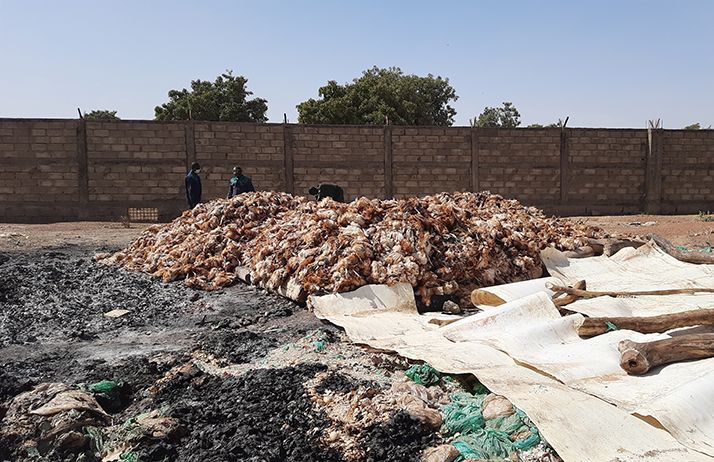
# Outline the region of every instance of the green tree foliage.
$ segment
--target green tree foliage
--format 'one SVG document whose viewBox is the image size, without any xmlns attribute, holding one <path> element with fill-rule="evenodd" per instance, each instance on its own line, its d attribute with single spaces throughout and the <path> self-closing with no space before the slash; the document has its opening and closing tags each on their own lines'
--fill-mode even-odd
<svg viewBox="0 0 714 462">
<path fill-rule="evenodd" d="M 683 127 L 683 129 L 688 130 L 699 130 L 702 128 L 700 123 L 696 123 Z"/>
<path fill-rule="evenodd" d="M 266 122 L 267 101 L 262 98 L 248 99 L 253 93 L 246 89 L 247 79 L 242 76 L 234 76 L 233 72 L 229 70 L 216 78 L 215 82 L 197 80 L 191 81 L 191 89 L 173 90 L 168 91 L 169 101 L 155 108 L 155 120 L 194 120 L 215 121 Z"/>
<path fill-rule="evenodd" d="M 486 107 L 482 113 L 477 118 L 474 123 L 474 127 L 487 128 L 517 128 L 520 124 L 520 114 L 516 108 L 511 102 L 504 102 L 501 108 Z"/>
<path fill-rule="evenodd" d="M 90 113 L 85 112 L 82 117 L 87 120 L 121 120 L 117 115 L 117 111 L 101 110 L 93 110 L 89 112 Z"/>
<path fill-rule="evenodd" d="M 547 124 L 549 125 L 544 125 L 536 123 L 528 125 L 527 128 L 561 128 L 563 127 L 565 122 L 564 123 L 563 119 L 558 119 L 558 122 Z"/>
<path fill-rule="evenodd" d="M 425 77 L 406 75 L 397 67 L 383 69 L 373 67 L 351 82 L 341 85 L 334 81 L 328 81 L 326 85 L 319 89 L 319 98 L 305 101 L 297 105 L 300 123 L 325 124 L 384 124 L 387 118 L 390 124 L 404 125 L 420 125 L 449 126 L 453 124 L 456 111 L 448 104 L 458 98 L 447 78 L 435 77 L 430 74 Z"/>
</svg>

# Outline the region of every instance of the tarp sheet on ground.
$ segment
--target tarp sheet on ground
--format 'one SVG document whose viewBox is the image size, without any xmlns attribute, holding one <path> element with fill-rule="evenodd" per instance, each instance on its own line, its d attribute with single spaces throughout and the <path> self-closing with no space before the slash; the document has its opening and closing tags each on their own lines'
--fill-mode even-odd
<svg viewBox="0 0 714 462">
<path fill-rule="evenodd" d="M 366 286 L 352 292 L 312 298 L 310 302 L 317 316 L 342 326 L 353 341 L 396 352 L 406 357 L 427 361 L 440 371 L 448 373 L 472 373 L 493 392 L 504 395 L 525 412 L 565 461 L 695 461 L 714 460 L 714 358 L 668 365 L 657 369 L 644 376 L 629 376 L 620 368 L 617 344 L 622 340 L 649 341 L 678 333 L 647 334 L 618 330 L 586 340 L 576 335 L 582 314 L 562 317 L 545 291 L 536 289 L 520 296 L 502 305 L 441 327 L 434 322 L 435 315 L 419 315 L 415 306 L 411 287 L 406 284 L 392 287 Z M 546 251 L 543 256 L 550 274 L 567 283 L 585 279 L 590 290 L 640 290 L 687 287 L 714 287 L 714 267 L 681 263 L 651 244 L 636 249 L 626 249 L 609 258 L 568 259 L 556 251 Z M 598 316 L 654 315 L 698 308 L 714 308 L 714 295 L 699 295 L 622 298 L 600 297 L 571 304 L 568 309 Z"/>
</svg>

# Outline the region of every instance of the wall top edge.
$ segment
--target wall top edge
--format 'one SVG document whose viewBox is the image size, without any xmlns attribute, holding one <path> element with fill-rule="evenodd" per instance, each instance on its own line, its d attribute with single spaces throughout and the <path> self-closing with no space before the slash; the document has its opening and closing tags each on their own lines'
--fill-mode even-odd
<svg viewBox="0 0 714 462">
<path fill-rule="evenodd" d="M 116 121 L 86 120 L 89 123 L 113 123 L 126 124 L 138 123 L 175 124 L 182 125 L 188 122 L 246 125 L 256 125 L 280 127 L 286 125 L 291 127 L 360 128 L 382 129 L 386 127 L 412 129 L 428 128 L 435 129 L 473 129 L 469 126 L 425 126 L 403 125 L 364 125 L 342 124 L 311 124 L 289 123 L 288 124 L 272 122 L 259 123 L 249 122 L 203 121 L 198 120 L 190 121 L 159 121 L 148 119 L 123 119 Z M 74 118 L 14 118 L 0 117 L 0 123 L 5 122 L 78 122 L 82 119 Z M 520 131 L 538 131 L 559 132 L 561 128 L 538 128 L 519 127 L 515 128 L 472 128 L 478 131 L 509 131 L 513 130 Z M 634 128 L 584 127 L 566 127 L 566 130 L 580 130 L 647 131 L 647 128 Z M 673 132 L 714 132 L 714 129 L 687 130 L 683 129 L 654 129 L 658 131 Z"/>
</svg>

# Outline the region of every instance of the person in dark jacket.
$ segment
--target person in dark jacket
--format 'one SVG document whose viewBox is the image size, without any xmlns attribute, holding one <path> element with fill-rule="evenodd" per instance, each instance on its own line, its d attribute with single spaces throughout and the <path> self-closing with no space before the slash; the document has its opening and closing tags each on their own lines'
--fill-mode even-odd
<svg viewBox="0 0 714 462">
<path fill-rule="evenodd" d="M 310 195 L 314 196 L 318 201 L 324 198 L 328 197 L 332 198 L 335 202 L 344 202 L 344 192 L 342 188 L 335 184 L 325 183 L 321 183 L 316 187 L 311 187 L 308 191 Z"/>
<path fill-rule="evenodd" d="M 201 202 L 201 197 L 202 191 L 201 180 L 199 175 L 200 171 L 200 166 L 198 162 L 192 163 L 190 172 L 186 176 L 185 181 L 186 195 L 189 209 L 191 209 Z"/>
<path fill-rule="evenodd" d="M 233 175 L 229 181 L 229 188 L 227 198 L 230 198 L 239 194 L 246 192 L 252 192 L 256 190 L 253 185 L 250 177 L 243 175 L 241 167 L 235 166 L 237 167 L 233 167 Z"/>
</svg>

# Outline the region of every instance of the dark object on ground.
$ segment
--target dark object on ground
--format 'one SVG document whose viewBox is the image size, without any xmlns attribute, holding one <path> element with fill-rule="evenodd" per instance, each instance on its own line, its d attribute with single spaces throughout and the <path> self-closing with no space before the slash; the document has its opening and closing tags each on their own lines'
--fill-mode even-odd
<svg viewBox="0 0 714 462">
<path fill-rule="evenodd" d="M 337 202 L 344 202 L 344 193 L 343 189 L 339 186 L 335 184 L 325 183 L 321 183 L 316 187 L 311 187 L 308 191 L 310 195 L 314 196 L 318 201 L 328 197 L 332 199 Z"/>
</svg>

